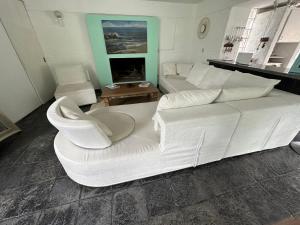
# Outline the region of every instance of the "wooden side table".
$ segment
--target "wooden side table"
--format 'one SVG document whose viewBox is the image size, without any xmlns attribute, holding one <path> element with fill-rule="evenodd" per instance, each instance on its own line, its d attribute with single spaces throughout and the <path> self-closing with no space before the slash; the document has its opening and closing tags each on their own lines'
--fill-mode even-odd
<svg viewBox="0 0 300 225">
<path fill-rule="evenodd" d="M 141 98 L 146 99 L 142 102 L 158 101 L 159 99 L 160 94 L 158 89 L 151 84 L 149 87 L 139 87 L 138 84 L 119 84 L 120 87 L 115 89 L 110 89 L 106 87 L 102 89 L 102 93 L 100 97 L 104 102 L 105 106 L 109 106 L 112 105 L 112 101 L 115 99 L 136 98 Z"/>
</svg>

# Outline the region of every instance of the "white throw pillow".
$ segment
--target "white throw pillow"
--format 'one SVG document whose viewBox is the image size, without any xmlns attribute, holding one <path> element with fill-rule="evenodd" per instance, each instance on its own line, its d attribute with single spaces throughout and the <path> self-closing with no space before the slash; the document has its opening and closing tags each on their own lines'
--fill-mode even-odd
<svg viewBox="0 0 300 225">
<path fill-rule="evenodd" d="M 199 84 L 207 72 L 210 67 L 209 65 L 201 63 L 196 63 L 193 67 L 189 74 L 188 75 L 186 80 L 190 83 L 196 86 Z"/>
<path fill-rule="evenodd" d="M 63 116 L 63 117 L 74 120 L 86 120 L 95 121 L 100 129 L 102 129 L 107 136 L 112 136 L 112 132 L 105 124 L 93 117 L 89 115 L 82 113 L 84 112 L 80 113 L 76 112 L 69 108 L 61 105 L 60 108 L 61 112 Z"/>
<path fill-rule="evenodd" d="M 203 89 L 222 89 L 224 85 L 224 84 L 229 78 L 233 72 L 234 71 L 226 70 L 222 69 L 211 66 L 208 70 L 204 77 L 201 81 L 197 86 L 198 88 Z"/>
<path fill-rule="evenodd" d="M 163 66 L 163 75 L 177 75 L 176 64 L 174 63 L 164 63 Z"/>
<path fill-rule="evenodd" d="M 236 72 L 233 72 L 229 79 L 225 82 L 224 87 L 225 89 L 229 88 L 246 87 L 273 87 L 279 83 L 280 81 L 281 80 L 269 79 L 257 76 L 247 73 L 242 73 L 238 71 L 234 71 Z"/>
<path fill-rule="evenodd" d="M 224 102 L 240 100 L 258 98 L 263 97 L 267 95 L 272 91 L 273 87 L 271 86 L 269 87 L 243 87 L 233 88 L 223 89 L 221 93 L 217 98 L 215 101 L 216 102 Z"/>
<path fill-rule="evenodd" d="M 181 108 L 199 105 L 203 105 L 212 103 L 218 96 L 221 92 L 220 88 L 215 90 L 197 90 L 183 91 L 175 93 L 167 94 L 161 97 L 157 107 L 157 111 L 159 111 L 169 109 Z"/>
<path fill-rule="evenodd" d="M 182 64 L 178 63 L 180 64 L 176 64 L 177 74 L 182 77 L 187 77 L 191 71 L 193 66 L 193 64 Z"/>
</svg>

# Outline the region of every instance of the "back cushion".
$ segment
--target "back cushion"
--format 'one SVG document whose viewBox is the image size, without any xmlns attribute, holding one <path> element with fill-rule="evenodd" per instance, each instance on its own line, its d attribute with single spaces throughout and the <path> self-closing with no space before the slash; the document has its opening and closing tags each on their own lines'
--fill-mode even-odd
<svg viewBox="0 0 300 225">
<path fill-rule="evenodd" d="M 103 123 L 90 115 L 88 115 L 84 113 L 81 111 L 80 113 L 78 112 L 73 111 L 72 109 L 66 106 L 61 105 L 60 108 L 61 111 L 63 116 L 66 118 L 76 120 L 85 120 L 94 121 L 100 129 L 102 129 L 107 136 L 112 136 L 112 131 Z"/>
<path fill-rule="evenodd" d="M 177 73 L 178 75 L 183 77 L 187 77 L 191 71 L 193 66 L 193 64 L 183 64 L 177 63 L 179 64 L 176 64 Z"/>
<path fill-rule="evenodd" d="M 206 64 L 200 63 L 196 63 L 193 67 L 188 75 L 186 80 L 190 83 L 196 86 L 199 84 L 204 77 L 208 70 L 209 70 L 210 66 Z"/>
<path fill-rule="evenodd" d="M 247 73 L 242 73 L 238 71 L 234 71 L 236 72 L 233 72 L 229 79 L 225 82 L 224 87 L 225 89 L 229 88 L 246 87 L 273 87 L 279 83 L 280 81 L 281 80 L 269 79 L 257 76 Z"/>
<path fill-rule="evenodd" d="M 51 124 L 55 126 L 63 135 L 66 138 L 74 144 L 84 148 L 103 149 L 111 145 L 112 143 L 110 139 L 104 131 L 97 123 L 97 122 L 92 119 L 85 118 L 81 119 L 67 119 L 66 116 L 71 113 L 72 118 L 77 118 L 88 116 L 82 112 L 78 106 L 68 97 L 62 97 L 54 102 L 49 108 L 47 112 L 47 116 Z M 69 112 L 64 111 L 65 115 L 64 115 L 61 109 L 65 107 L 68 108 Z"/>
<path fill-rule="evenodd" d="M 258 98 L 266 96 L 273 88 L 274 87 L 239 87 L 237 88 L 233 88 L 223 89 L 221 93 L 215 101 L 216 102 L 224 102 L 240 100 L 256 98 Z"/>
<path fill-rule="evenodd" d="M 174 63 L 164 63 L 163 66 L 163 75 L 177 75 L 176 64 Z"/>
<path fill-rule="evenodd" d="M 183 91 L 175 93 L 167 94 L 161 97 L 157 107 L 157 111 L 159 111 L 169 109 L 181 108 L 199 105 L 203 105 L 212 103 L 218 96 L 219 95 L 221 90 L 217 89 L 218 90 L 199 90 Z"/>
<path fill-rule="evenodd" d="M 73 84 L 76 83 L 82 83 L 87 81 L 87 75 L 82 66 L 83 65 L 67 65 L 65 66 L 60 66 L 56 68 L 55 69 L 56 80 L 59 85 Z"/>
<path fill-rule="evenodd" d="M 201 81 L 197 86 L 198 88 L 203 89 L 222 89 L 224 85 L 224 84 L 229 78 L 233 72 L 233 71 L 226 70 L 218 68 L 211 66 L 208 70 L 204 77 Z"/>
</svg>

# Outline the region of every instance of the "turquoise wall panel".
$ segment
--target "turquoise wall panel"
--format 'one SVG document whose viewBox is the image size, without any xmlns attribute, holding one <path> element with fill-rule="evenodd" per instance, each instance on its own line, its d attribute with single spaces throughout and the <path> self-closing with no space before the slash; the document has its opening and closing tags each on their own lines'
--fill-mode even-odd
<svg viewBox="0 0 300 225">
<path fill-rule="evenodd" d="M 132 58 L 143 57 L 145 58 L 146 76 L 146 80 L 152 82 L 155 86 L 157 85 L 158 67 L 158 62 L 159 26 L 159 22 L 158 18 L 154 17 L 138 16 L 130 16 L 108 15 L 87 14 L 86 21 L 90 39 L 91 45 L 93 51 L 94 59 L 96 67 L 96 74 L 102 88 L 106 85 L 112 84 L 112 79 L 109 60 L 111 58 Z M 119 54 L 107 54 L 106 49 L 102 26 L 102 20 L 120 20 L 139 21 L 143 21 L 147 22 L 147 53 Z"/>
<path fill-rule="evenodd" d="M 298 58 L 297 58 L 292 67 L 289 73 L 293 75 L 300 75 L 300 54 L 299 54 Z"/>
</svg>

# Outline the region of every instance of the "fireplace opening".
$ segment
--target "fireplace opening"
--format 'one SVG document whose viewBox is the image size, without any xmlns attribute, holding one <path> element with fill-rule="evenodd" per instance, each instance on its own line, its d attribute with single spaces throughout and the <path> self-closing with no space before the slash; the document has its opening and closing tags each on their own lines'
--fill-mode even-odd
<svg viewBox="0 0 300 225">
<path fill-rule="evenodd" d="M 113 83 L 125 83 L 136 82 L 145 81 L 145 58 L 111 58 L 110 61 L 110 65 Z"/>
</svg>

